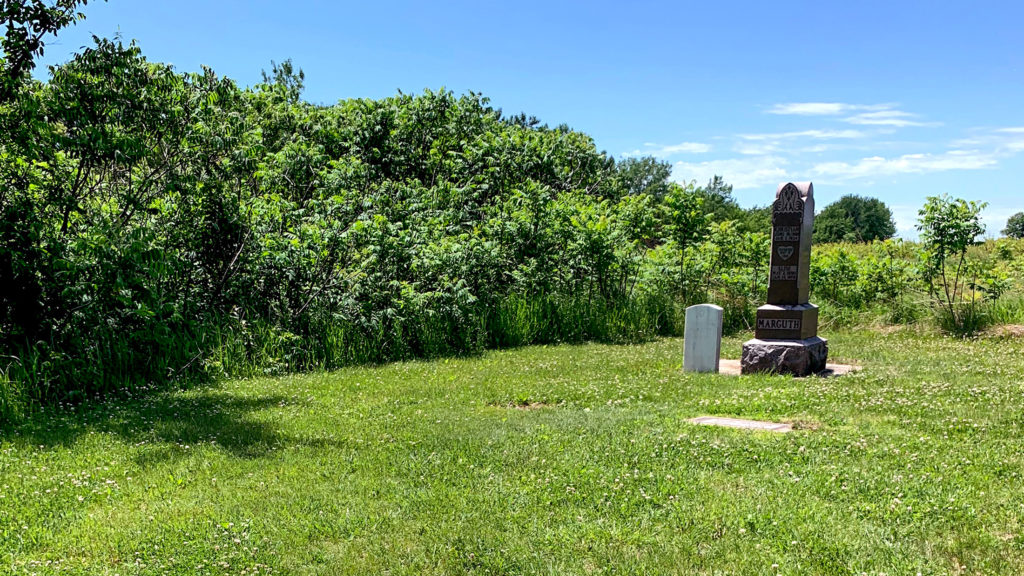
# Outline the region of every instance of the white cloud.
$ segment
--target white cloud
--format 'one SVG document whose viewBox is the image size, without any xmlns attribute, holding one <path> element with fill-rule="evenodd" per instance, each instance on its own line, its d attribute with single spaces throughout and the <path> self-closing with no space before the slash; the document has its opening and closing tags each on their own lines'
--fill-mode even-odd
<svg viewBox="0 0 1024 576">
<path fill-rule="evenodd" d="M 1007 150 L 1012 154 L 1022 151 L 1024 151 L 1024 127 L 1008 127 L 996 130 L 996 134 L 995 141 L 996 145 Z"/>
<path fill-rule="evenodd" d="M 991 138 L 969 137 L 971 138 L 962 138 L 951 141 L 949 145 L 954 148 L 976 147 L 979 146 L 991 144 Z"/>
<path fill-rule="evenodd" d="M 832 150 L 835 147 L 823 144 L 818 145 L 810 146 L 802 148 L 798 151 L 801 153 L 820 153 Z"/>
<path fill-rule="evenodd" d="M 671 145 L 661 145 L 653 143 L 644 143 L 644 150 L 638 149 L 631 152 L 623 153 L 623 157 L 653 156 L 657 158 L 666 158 L 683 154 L 703 154 L 712 150 L 710 144 L 695 142 L 682 142 L 682 143 Z"/>
<path fill-rule="evenodd" d="M 833 148 L 831 146 L 819 143 L 803 146 L 795 146 L 793 140 L 833 140 L 866 138 L 867 134 L 858 130 L 849 129 L 841 130 L 816 130 L 809 130 L 774 133 L 739 134 L 733 148 L 735 152 L 746 155 L 786 154 L 791 156 L 803 153 L 819 153 Z"/>
<path fill-rule="evenodd" d="M 986 228 L 985 237 L 997 237 L 1001 235 L 1002 231 L 1006 226 L 1008 219 L 1016 213 L 1021 211 L 1020 208 L 1016 207 L 989 207 L 983 210 L 981 217 L 982 222 Z"/>
<path fill-rule="evenodd" d="M 970 137 L 954 140 L 950 145 L 955 148 L 976 147 L 985 147 L 1008 153 L 1011 155 L 1024 150 L 1024 127 L 1009 127 L 985 131 L 979 131 Z"/>
<path fill-rule="evenodd" d="M 880 179 L 905 174 L 921 174 L 994 169 L 1005 159 L 1024 153 L 1024 126 L 979 128 L 960 135 L 959 139 L 946 140 L 945 145 L 897 140 L 887 135 L 907 126 L 928 126 L 941 124 L 924 121 L 916 115 L 897 109 L 897 104 L 858 105 L 832 102 L 777 104 L 771 114 L 836 115 L 825 119 L 833 124 L 813 129 L 799 129 L 775 132 L 743 132 L 719 138 L 725 142 L 715 146 L 730 157 L 679 158 L 685 154 L 706 154 L 712 151 L 712 145 L 696 142 L 683 142 L 672 146 L 646 142 L 641 149 L 627 155 L 649 155 L 676 160 L 673 165 L 673 179 L 682 182 L 694 180 L 701 184 L 715 175 L 721 175 L 737 189 L 772 188 L 781 181 L 814 179 L 823 182 L 840 183 L 856 181 L 858 186 L 869 187 Z M 896 216 L 901 232 L 910 232 L 916 219 L 916 207 Z M 859 125 L 851 127 L 843 123 Z"/>
<path fill-rule="evenodd" d="M 701 185 L 716 175 L 721 175 L 736 189 L 743 189 L 773 186 L 786 179 L 787 173 L 784 167 L 789 161 L 775 156 L 757 156 L 741 158 L 715 160 L 700 162 L 676 162 L 673 166 L 673 178 L 678 182 L 688 182 L 695 179 Z"/>
<path fill-rule="evenodd" d="M 834 177 L 838 179 L 862 178 L 896 174 L 938 172 L 952 170 L 974 170 L 988 168 L 998 165 L 995 153 L 972 150 L 952 150 L 939 154 L 908 154 L 893 158 L 886 158 L 878 156 L 864 158 L 853 164 L 842 162 L 831 162 L 819 163 L 811 168 L 810 174 Z"/>
<path fill-rule="evenodd" d="M 732 148 L 736 152 L 745 155 L 763 155 L 776 154 L 782 152 L 781 143 L 777 141 L 773 142 L 756 143 L 746 142 L 739 142 Z"/>
<path fill-rule="evenodd" d="M 899 237 L 916 237 L 917 233 L 916 228 L 919 206 L 901 205 L 891 205 L 890 209 L 893 215 Z"/>
<path fill-rule="evenodd" d="M 836 115 L 861 110 L 869 111 L 874 110 L 885 110 L 892 106 L 887 104 L 869 105 L 859 105 L 836 102 L 799 102 L 797 103 L 787 103 L 777 104 L 767 111 L 769 114 L 786 115 Z"/>
<path fill-rule="evenodd" d="M 899 128 L 913 126 L 932 126 L 940 124 L 918 121 L 916 115 L 898 109 L 896 104 L 877 104 L 865 105 L 836 102 L 803 102 L 801 103 L 784 103 L 775 105 L 766 112 L 771 114 L 786 115 L 822 116 L 835 116 L 843 114 L 853 114 L 841 120 L 852 124 L 872 126 L 885 126 Z"/>
<path fill-rule="evenodd" d="M 679 144 L 662 147 L 655 152 L 658 154 L 668 156 L 680 153 L 686 153 L 697 154 L 706 153 L 711 150 L 711 146 L 705 143 L 691 142 L 684 142 Z"/>
<path fill-rule="evenodd" d="M 848 139 L 861 138 L 867 135 L 859 130 L 847 129 L 845 130 L 810 130 L 776 133 L 750 134 L 740 134 L 739 137 L 745 140 L 778 140 L 798 138 L 825 139 Z"/>
<path fill-rule="evenodd" d="M 902 127 L 915 126 L 932 126 L 941 125 L 938 123 L 929 123 L 911 120 L 917 116 L 900 110 L 887 109 L 877 111 L 861 113 L 844 119 L 845 122 L 862 125 Z"/>
</svg>

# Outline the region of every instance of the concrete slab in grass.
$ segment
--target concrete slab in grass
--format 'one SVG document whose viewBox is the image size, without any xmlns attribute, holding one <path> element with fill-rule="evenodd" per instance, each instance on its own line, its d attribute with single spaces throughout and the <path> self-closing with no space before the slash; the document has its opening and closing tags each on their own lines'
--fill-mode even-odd
<svg viewBox="0 0 1024 576">
<path fill-rule="evenodd" d="M 788 423 L 748 420 L 724 417 L 705 416 L 691 419 L 690 422 L 696 424 L 755 430 L 778 432 L 788 432 L 792 430 L 792 425 Z"/>
</svg>

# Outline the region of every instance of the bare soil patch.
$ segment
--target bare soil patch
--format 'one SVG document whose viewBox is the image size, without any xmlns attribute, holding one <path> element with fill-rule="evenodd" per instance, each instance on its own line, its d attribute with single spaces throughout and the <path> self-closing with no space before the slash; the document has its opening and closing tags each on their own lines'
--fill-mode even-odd
<svg viewBox="0 0 1024 576">
<path fill-rule="evenodd" d="M 983 332 L 982 336 L 989 338 L 1020 338 L 1024 337 L 1024 325 L 1016 324 L 1009 324 L 991 327 Z"/>
</svg>

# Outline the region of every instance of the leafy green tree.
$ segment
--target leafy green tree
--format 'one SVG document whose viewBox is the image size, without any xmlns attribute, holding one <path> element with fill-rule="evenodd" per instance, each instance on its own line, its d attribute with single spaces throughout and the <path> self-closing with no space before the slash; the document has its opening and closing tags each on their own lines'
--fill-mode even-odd
<svg viewBox="0 0 1024 576">
<path fill-rule="evenodd" d="M 745 210 L 742 218 L 739 223 L 741 230 L 750 233 L 770 234 L 771 228 L 772 204 L 761 206 L 755 206 Z"/>
<path fill-rule="evenodd" d="M 78 7 L 86 5 L 89 0 L 59 0 L 48 2 L 41 0 L 3 0 L 0 4 L 0 20 L 7 25 L 1 42 L 5 56 L 0 66 L 0 102 L 7 102 L 13 97 L 18 87 L 35 66 L 35 58 L 44 54 L 44 38 L 84 18 Z"/>
<path fill-rule="evenodd" d="M 750 232 L 768 232 L 770 228 L 770 206 L 754 207 L 747 209 L 742 208 L 732 195 L 733 186 L 726 183 L 721 176 L 715 175 L 709 181 L 707 185 L 695 190 L 696 194 L 701 198 L 704 211 L 712 222 L 722 222 L 731 221 L 736 223 L 737 231 L 741 233 Z"/>
<path fill-rule="evenodd" d="M 1024 238 L 1024 212 L 1019 212 L 1011 216 L 1010 216 L 1002 233 L 1006 236 L 1010 238 L 1020 239 Z"/>
<path fill-rule="evenodd" d="M 662 205 L 662 222 L 665 233 L 665 238 L 673 243 L 683 251 L 706 236 L 708 232 L 707 226 L 708 220 L 702 206 L 703 200 L 695 191 L 692 185 L 684 186 L 672 182 Z"/>
<path fill-rule="evenodd" d="M 891 211 L 881 200 L 853 195 L 847 195 L 829 205 L 816 216 L 814 226 L 814 237 L 817 242 L 871 242 L 875 240 L 883 240 L 893 237 L 896 231 Z"/>
<path fill-rule="evenodd" d="M 623 195 L 631 195 L 648 194 L 655 198 L 660 200 L 669 190 L 672 168 L 670 163 L 659 160 L 653 157 L 644 157 L 640 158 L 628 158 L 616 164 L 616 184 Z"/>
<path fill-rule="evenodd" d="M 678 278 L 678 286 L 680 293 L 685 293 L 687 288 L 686 251 L 708 235 L 708 218 L 703 209 L 703 199 L 696 192 L 692 183 L 686 186 L 672 183 L 662 205 L 662 224 L 665 238 L 673 247 L 677 254 Z"/>
<path fill-rule="evenodd" d="M 987 204 L 943 197 L 929 197 L 919 213 L 917 228 L 920 232 L 923 273 L 929 292 L 941 308 L 948 326 L 959 333 L 971 333 L 976 329 L 979 289 L 978 277 L 981 270 L 967 261 L 967 251 L 985 231 L 980 221 L 980 213 Z"/>
<path fill-rule="evenodd" d="M 730 220 L 737 221 L 742 220 L 743 210 L 732 196 L 733 187 L 725 182 L 721 176 L 715 175 L 708 182 L 706 186 L 695 189 L 696 194 L 701 198 L 704 211 L 714 222 L 722 222 Z"/>
</svg>

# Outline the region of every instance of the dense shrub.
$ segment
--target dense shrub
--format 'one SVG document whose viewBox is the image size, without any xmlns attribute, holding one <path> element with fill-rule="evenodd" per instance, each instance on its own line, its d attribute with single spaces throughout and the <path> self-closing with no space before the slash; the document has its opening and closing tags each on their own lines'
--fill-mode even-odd
<svg viewBox="0 0 1024 576">
<path fill-rule="evenodd" d="M 0 337 L 3 410 L 11 411 L 16 399 L 72 399 L 191 374 L 242 374 L 338 366 L 344 363 L 475 352 L 485 346 L 584 340 L 630 341 L 670 333 L 675 329 L 674 293 L 682 283 L 641 283 L 649 249 L 667 242 L 679 243 L 680 252 L 708 235 L 693 189 L 668 183 L 664 170 L 651 182 L 638 177 L 638 163 L 617 164 L 582 133 L 502 113 L 477 94 L 458 96 L 445 91 L 317 106 L 301 101 L 302 75 L 287 63 L 276 67 L 253 89 L 243 89 L 211 72 L 180 75 L 168 66 L 148 62 L 134 45 L 101 40 L 52 74 L 49 83 L 24 82 L 13 102 L 0 109 L 3 153 L 0 157 L 0 285 Z"/>
<path fill-rule="evenodd" d="M 816 245 L 812 252 L 811 279 L 815 297 L 846 307 L 861 308 L 878 304 L 897 307 L 905 304 L 907 296 L 919 283 L 916 250 L 899 239 L 874 242 L 866 245 L 845 243 Z"/>
</svg>

